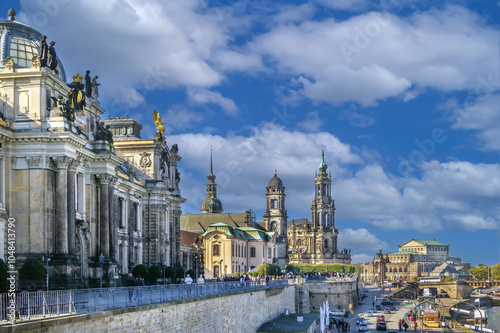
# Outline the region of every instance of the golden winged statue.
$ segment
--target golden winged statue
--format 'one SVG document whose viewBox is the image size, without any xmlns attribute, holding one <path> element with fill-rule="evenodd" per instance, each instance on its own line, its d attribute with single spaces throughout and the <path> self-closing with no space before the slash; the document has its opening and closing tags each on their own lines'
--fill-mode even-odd
<svg viewBox="0 0 500 333">
<path fill-rule="evenodd" d="M 164 123 L 161 121 L 161 117 L 157 111 L 155 109 L 154 112 L 154 121 L 157 129 L 157 133 L 159 133 L 162 138 L 165 130 L 162 124 L 166 124 L 166 122 Z"/>
</svg>

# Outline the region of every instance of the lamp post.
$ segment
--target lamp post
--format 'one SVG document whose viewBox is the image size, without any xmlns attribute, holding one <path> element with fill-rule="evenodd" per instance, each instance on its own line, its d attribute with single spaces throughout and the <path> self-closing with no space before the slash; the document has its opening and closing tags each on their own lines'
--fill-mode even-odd
<svg viewBox="0 0 500 333">
<path fill-rule="evenodd" d="M 47 254 L 42 257 L 42 261 L 46 261 L 46 286 L 48 292 L 49 290 L 49 262 L 53 256 L 54 255 Z"/>
<path fill-rule="evenodd" d="M 162 264 L 163 276 L 163 283 L 165 286 L 165 274 L 166 262 L 164 258 L 161 263 Z"/>
<path fill-rule="evenodd" d="M 195 255 L 195 267 L 196 275 L 195 279 L 197 279 L 199 274 L 198 273 L 198 255 Z"/>
<path fill-rule="evenodd" d="M 100 287 L 102 290 L 102 281 L 103 273 L 102 269 L 104 262 L 105 256 L 101 253 L 98 258 L 99 258 L 100 272 Z"/>
</svg>

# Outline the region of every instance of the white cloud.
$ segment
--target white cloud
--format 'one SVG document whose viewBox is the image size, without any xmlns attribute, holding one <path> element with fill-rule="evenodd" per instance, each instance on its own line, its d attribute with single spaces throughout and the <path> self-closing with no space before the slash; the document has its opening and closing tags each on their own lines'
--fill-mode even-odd
<svg viewBox="0 0 500 333">
<path fill-rule="evenodd" d="M 374 105 L 377 101 L 393 96 L 403 96 L 407 100 L 411 99 L 419 89 L 434 88 L 444 91 L 475 89 L 477 75 L 498 72 L 497 51 L 497 31 L 475 13 L 458 6 L 449 6 L 439 10 L 416 11 L 410 16 L 400 17 L 386 13 L 372 12 L 351 17 L 341 22 L 331 18 L 320 21 L 305 21 L 295 24 L 286 24 L 275 26 L 268 32 L 256 37 L 248 46 L 251 51 L 268 58 L 270 66 L 279 73 L 297 78 L 302 85 L 302 93 L 310 99 L 334 104 L 349 101 L 355 101 L 363 105 Z"/>
<path fill-rule="evenodd" d="M 363 253 L 359 254 L 351 254 L 352 265 L 353 264 L 354 264 L 363 263 L 361 264 L 372 262 L 374 257 L 373 255 L 370 255 Z"/>
<path fill-rule="evenodd" d="M 303 121 L 298 123 L 298 127 L 313 132 L 319 131 L 320 128 L 323 123 L 324 122 L 320 119 L 318 111 L 314 111 L 307 113 L 305 116 L 306 119 Z"/>
<path fill-rule="evenodd" d="M 381 240 L 364 228 L 359 229 L 355 230 L 351 228 L 347 228 L 340 231 L 338 241 L 338 245 L 339 249 L 345 248 L 352 249 L 356 249 L 356 251 L 365 252 L 376 252 L 380 249 L 384 250 L 388 248 L 388 245 L 385 241 Z"/>
<path fill-rule="evenodd" d="M 221 95 L 221 93 L 216 91 L 211 91 L 204 89 L 196 89 L 194 90 L 188 90 L 188 94 L 190 101 L 196 104 L 214 104 L 219 105 L 223 109 L 226 114 L 233 115 L 237 114 L 238 108 L 232 99 L 227 98 Z"/>
</svg>

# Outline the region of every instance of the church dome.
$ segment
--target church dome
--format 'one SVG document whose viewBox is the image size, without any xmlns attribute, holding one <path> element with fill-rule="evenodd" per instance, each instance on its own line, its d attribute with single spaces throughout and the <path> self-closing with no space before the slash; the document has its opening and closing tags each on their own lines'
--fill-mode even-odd
<svg viewBox="0 0 500 333">
<path fill-rule="evenodd" d="M 210 212 L 211 208 L 211 206 L 210 208 L 211 201 L 213 206 L 212 211 L 214 213 L 220 213 L 224 210 L 223 209 L 221 200 L 217 198 L 212 196 L 213 197 L 207 197 L 202 201 L 201 206 L 201 211 L 204 212 Z"/>
<path fill-rule="evenodd" d="M 278 176 L 277 178 L 277 173 L 275 169 L 275 173 L 272 179 L 269 181 L 268 186 L 270 188 L 277 189 L 283 187 L 283 184 L 280 178 Z"/>
<path fill-rule="evenodd" d="M 13 60 L 16 68 L 30 68 L 33 56 L 39 55 L 40 41 L 42 37 L 42 34 L 28 25 L 15 21 L 15 11 L 11 8 L 8 13 L 9 19 L 7 20 L 0 20 L 0 70 L 3 70 L 5 66 L 5 59 L 10 56 Z M 58 64 L 57 69 L 59 78 L 66 81 L 66 77 L 64 69 L 58 57 Z"/>
</svg>

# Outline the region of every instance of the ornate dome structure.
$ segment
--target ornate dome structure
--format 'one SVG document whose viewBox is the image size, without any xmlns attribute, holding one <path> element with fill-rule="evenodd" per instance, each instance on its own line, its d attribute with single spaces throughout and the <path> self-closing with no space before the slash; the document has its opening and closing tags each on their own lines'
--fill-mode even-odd
<svg viewBox="0 0 500 333">
<path fill-rule="evenodd" d="M 282 180 L 277 176 L 277 172 L 276 169 L 274 175 L 271 179 L 268 184 L 268 188 L 277 189 L 278 189 L 284 186 L 283 185 Z"/>
<path fill-rule="evenodd" d="M 42 34 L 33 28 L 25 24 L 15 21 L 15 11 L 11 8 L 8 12 L 9 20 L 0 20 L 0 70 L 5 69 L 5 60 L 8 56 L 13 60 L 16 68 L 31 68 L 33 56 L 39 55 L 40 47 L 40 41 L 42 37 Z M 66 82 L 66 75 L 61 62 L 57 57 L 58 63 L 57 70 L 59 78 Z"/>
</svg>

